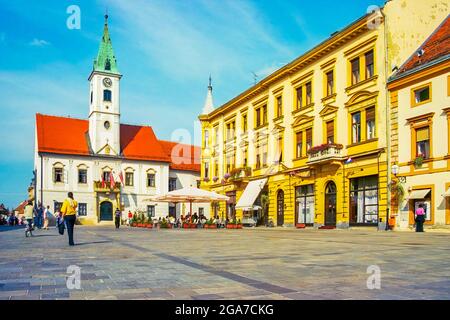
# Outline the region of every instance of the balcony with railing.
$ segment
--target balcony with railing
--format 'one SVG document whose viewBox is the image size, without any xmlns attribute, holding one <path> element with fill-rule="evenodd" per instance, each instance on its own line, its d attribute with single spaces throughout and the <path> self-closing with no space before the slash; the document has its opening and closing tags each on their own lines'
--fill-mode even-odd
<svg viewBox="0 0 450 320">
<path fill-rule="evenodd" d="M 338 144 L 323 144 L 318 146 L 312 147 L 308 152 L 308 158 L 307 163 L 310 164 L 327 163 L 325 162 L 338 161 L 343 160 L 344 157 L 342 151 L 344 145 Z"/>
<path fill-rule="evenodd" d="M 114 186 L 112 187 L 111 188 L 111 184 L 109 181 L 105 181 L 103 184 L 102 181 L 94 181 L 94 191 L 99 192 L 120 192 L 121 184 L 120 182 L 115 182 Z"/>
</svg>

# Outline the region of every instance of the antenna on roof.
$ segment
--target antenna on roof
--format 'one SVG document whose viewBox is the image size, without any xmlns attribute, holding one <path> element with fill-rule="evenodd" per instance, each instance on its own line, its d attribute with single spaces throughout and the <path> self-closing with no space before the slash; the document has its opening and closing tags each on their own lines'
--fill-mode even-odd
<svg viewBox="0 0 450 320">
<path fill-rule="evenodd" d="M 259 77 L 256 73 L 252 71 L 253 72 L 251 72 L 253 76 L 254 84 L 255 86 L 257 83 L 257 81 Z"/>
<path fill-rule="evenodd" d="M 420 49 L 417 51 L 417 55 L 419 58 L 423 56 L 425 52 L 423 49 Z"/>
</svg>

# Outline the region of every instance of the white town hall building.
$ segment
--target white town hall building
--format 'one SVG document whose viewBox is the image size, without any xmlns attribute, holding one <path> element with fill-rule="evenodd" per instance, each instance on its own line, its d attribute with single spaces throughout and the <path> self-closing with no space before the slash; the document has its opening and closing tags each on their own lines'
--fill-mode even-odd
<svg viewBox="0 0 450 320">
<path fill-rule="evenodd" d="M 184 145 L 158 139 L 150 126 L 140 126 L 120 124 L 120 83 L 121 79 L 108 30 L 107 17 L 105 16 L 104 31 L 98 54 L 89 78 L 89 115 L 88 120 L 36 114 L 35 165 L 36 176 L 35 187 L 36 200 L 56 211 L 67 196 L 68 191 L 72 191 L 79 204 L 78 209 L 79 221 L 83 224 L 94 224 L 113 220 L 113 213 L 117 207 L 122 208 L 124 218 L 129 211 L 142 211 L 155 218 L 171 215 L 179 217 L 188 208 L 179 204 L 157 203 L 147 201 L 153 196 L 163 194 L 168 191 L 188 186 L 196 186 L 200 176 L 200 148 L 189 145 Z M 209 204 L 195 204 L 192 211 L 209 216 Z"/>
</svg>

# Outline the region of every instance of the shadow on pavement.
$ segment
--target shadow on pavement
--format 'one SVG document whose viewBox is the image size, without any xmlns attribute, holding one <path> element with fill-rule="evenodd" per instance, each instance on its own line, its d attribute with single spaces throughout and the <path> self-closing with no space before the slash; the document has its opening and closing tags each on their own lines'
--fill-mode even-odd
<svg viewBox="0 0 450 320">
<path fill-rule="evenodd" d="M 89 242 L 75 243 L 75 246 L 87 245 L 92 244 L 109 243 L 112 243 L 113 241 L 108 240 L 106 241 L 97 241 Z"/>
<path fill-rule="evenodd" d="M 13 231 L 23 229 L 25 228 L 25 225 L 10 226 L 6 225 L 1 225 L 0 228 L 0 232 Z"/>
</svg>

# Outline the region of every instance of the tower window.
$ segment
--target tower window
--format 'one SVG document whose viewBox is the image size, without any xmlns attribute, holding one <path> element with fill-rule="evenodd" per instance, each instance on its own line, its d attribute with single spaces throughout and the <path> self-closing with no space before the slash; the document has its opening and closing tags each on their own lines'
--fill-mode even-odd
<svg viewBox="0 0 450 320">
<path fill-rule="evenodd" d="M 92 105 L 93 99 L 93 93 L 91 90 L 90 97 L 90 101 Z"/>
<path fill-rule="evenodd" d="M 105 121 L 104 124 L 105 129 L 107 129 L 107 131 L 110 127 L 110 122 L 109 121 Z"/>
<path fill-rule="evenodd" d="M 108 58 L 105 63 L 105 70 L 111 70 L 111 63 L 109 58 Z"/>
<path fill-rule="evenodd" d="M 103 92 L 103 97 L 104 101 L 108 101 L 111 102 L 112 100 L 112 92 L 110 90 L 106 90 L 106 88 Z"/>
</svg>

